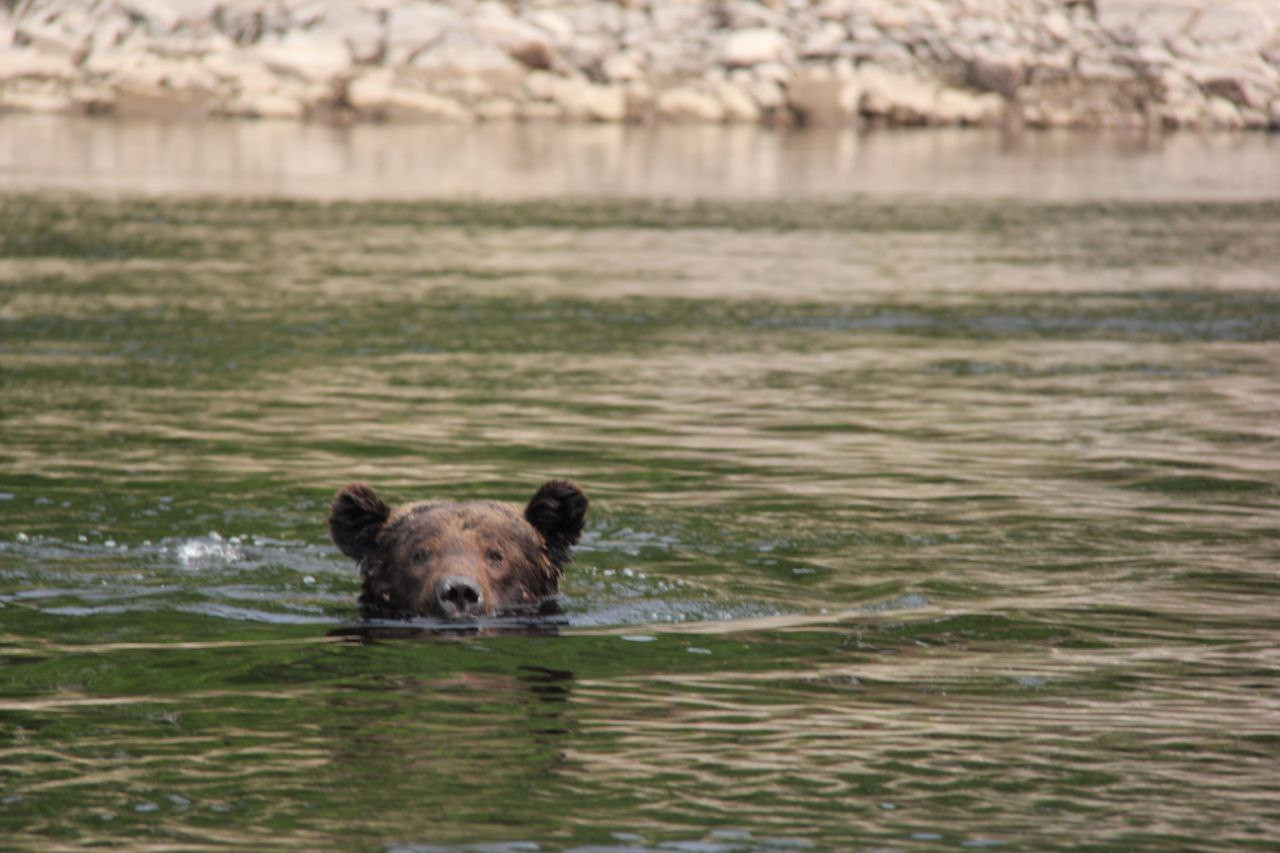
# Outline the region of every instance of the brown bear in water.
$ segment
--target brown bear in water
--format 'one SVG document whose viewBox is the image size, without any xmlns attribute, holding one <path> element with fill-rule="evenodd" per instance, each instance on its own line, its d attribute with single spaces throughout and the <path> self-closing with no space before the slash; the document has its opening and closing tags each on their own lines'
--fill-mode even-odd
<svg viewBox="0 0 1280 853">
<path fill-rule="evenodd" d="M 489 501 L 464 502 L 424 501 L 391 508 L 365 484 L 349 484 L 334 498 L 328 524 L 333 541 L 343 553 L 359 562 L 363 583 L 360 604 L 365 618 L 400 618 L 418 615 L 464 618 L 535 609 L 557 593 L 559 579 L 583 530 L 588 499 L 578 487 L 566 481 L 549 481 L 541 486 L 523 510 L 512 504 Z"/>
</svg>

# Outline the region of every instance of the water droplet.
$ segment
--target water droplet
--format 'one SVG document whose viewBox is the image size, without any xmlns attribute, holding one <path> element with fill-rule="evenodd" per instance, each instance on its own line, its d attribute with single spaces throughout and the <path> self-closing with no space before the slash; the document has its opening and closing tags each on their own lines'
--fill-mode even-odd
<svg viewBox="0 0 1280 853">
<path fill-rule="evenodd" d="M 656 637 L 652 635 L 622 635 L 621 639 L 625 641 L 643 643 L 652 642 L 656 640 Z"/>
<path fill-rule="evenodd" d="M 19 532 L 16 537 L 17 541 L 25 543 L 29 541 L 29 536 L 24 532 Z"/>
<path fill-rule="evenodd" d="M 304 584 L 310 585 L 315 583 L 316 579 L 310 575 L 305 575 L 302 580 Z"/>
<path fill-rule="evenodd" d="M 691 646 L 686 648 L 686 652 L 703 655 L 711 655 L 712 651 L 709 649 L 701 647 L 695 647 Z"/>
<path fill-rule="evenodd" d="M 149 813 L 159 811 L 159 806 L 153 803 L 147 802 L 143 802 L 134 806 L 134 811 L 141 813 Z"/>
</svg>

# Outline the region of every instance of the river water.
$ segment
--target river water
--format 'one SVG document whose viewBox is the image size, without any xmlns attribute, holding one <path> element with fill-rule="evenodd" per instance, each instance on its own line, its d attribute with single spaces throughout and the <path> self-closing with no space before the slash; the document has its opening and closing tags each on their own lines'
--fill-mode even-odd
<svg viewBox="0 0 1280 853">
<path fill-rule="evenodd" d="M 1132 140 L 939 134 L 787 136 L 725 132 L 421 130 L 142 125 L 7 118 L 0 127 L 0 838 L 16 848 L 85 845 L 517 850 L 583 848 L 692 850 L 1276 846 L 1280 834 L 1280 147 L 1263 137 Z M 523 500 L 547 477 L 572 477 L 593 497 L 587 534 L 563 586 L 564 623 L 533 630 L 360 629 L 355 569 L 325 539 L 326 504 L 343 483 L 364 479 L 397 501 L 429 496 Z"/>
</svg>

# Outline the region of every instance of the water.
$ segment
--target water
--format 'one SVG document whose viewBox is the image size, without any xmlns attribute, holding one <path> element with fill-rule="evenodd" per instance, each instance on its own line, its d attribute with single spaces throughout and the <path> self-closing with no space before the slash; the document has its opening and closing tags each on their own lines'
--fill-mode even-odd
<svg viewBox="0 0 1280 853">
<path fill-rule="evenodd" d="M 1083 183 L 1070 199 L 957 192 L 656 200 L 618 195 L 318 202 L 193 196 L 174 186 L 151 198 L 9 192 L 0 199 L 0 834 L 13 847 L 81 844 L 520 849 L 599 847 L 712 851 L 849 848 L 1274 846 L 1280 839 L 1280 287 L 1280 201 L 1261 192 L 1107 193 L 1121 151 L 1089 182 L 1106 142 L 1086 158 L 1045 161 Z M 359 630 L 354 569 L 325 541 L 326 502 L 343 483 L 362 478 L 397 500 L 436 495 L 524 500 L 549 476 L 574 477 L 594 498 L 587 536 L 564 585 L 565 622 L 539 630 Z M 1274 182 L 1224 155 L 1221 188 Z"/>
</svg>

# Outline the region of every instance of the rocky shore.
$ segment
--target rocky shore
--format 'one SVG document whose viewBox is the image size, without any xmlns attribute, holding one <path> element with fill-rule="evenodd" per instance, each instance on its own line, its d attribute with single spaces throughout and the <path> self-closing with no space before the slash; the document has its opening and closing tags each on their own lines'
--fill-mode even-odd
<svg viewBox="0 0 1280 853">
<path fill-rule="evenodd" d="M 0 0 L 0 110 L 206 117 L 235 116 L 344 121 L 549 121 L 807 124 L 1016 125 L 1035 127 L 1280 128 L 1280 0 L 615 0 Z"/>
</svg>

